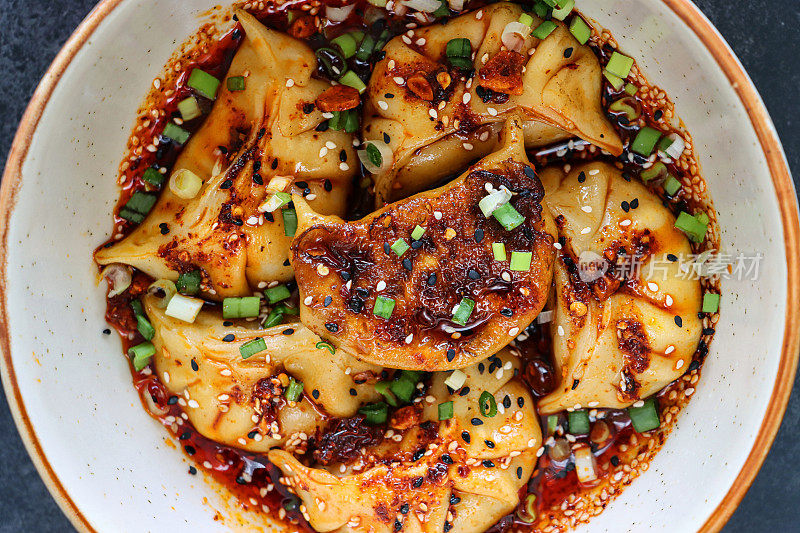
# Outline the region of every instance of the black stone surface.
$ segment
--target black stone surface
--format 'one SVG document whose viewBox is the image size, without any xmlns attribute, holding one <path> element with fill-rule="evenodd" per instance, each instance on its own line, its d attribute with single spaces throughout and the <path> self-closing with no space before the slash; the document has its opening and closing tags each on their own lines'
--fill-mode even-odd
<svg viewBox="0 0 800 533">
<path fill-rule="evenodd" d="M 757 86 L 771 114 L 784 145 L 797 185 L 800 174 L 800 98 L 800 0 L 696 0 L 698 4 L 732 46 Z M 17 124 L 36 85 L 62 44 L 95 4 L 95 0 L 0 0 L 0 161 L 5 161 Z M 794 393 L 774 445 L 754 484 L 726 527 L 725 532 L 800 531 L 796 514 L 800 498 L 800 470 L 797 465 L 800 457 L 800 398 Z M 3 396 L 0 402 L 0 528 L 1 533 L 28 531 L 71 531 L 71 527 L 45 489 L 25 451 Z"/>
</svg>

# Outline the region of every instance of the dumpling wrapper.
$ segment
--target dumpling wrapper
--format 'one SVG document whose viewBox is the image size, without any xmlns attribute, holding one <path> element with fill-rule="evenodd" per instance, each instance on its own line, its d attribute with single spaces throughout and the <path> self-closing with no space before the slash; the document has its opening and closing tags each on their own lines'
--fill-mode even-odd
<svg viewBox="0 0 800 533">
<path fill-rule="evenodd" d="M 560 381 L 557 389 L 539 401 L 539 412 L 546 414 L 576 407 L 624 408 L 655 393 L 686 372 L 699 341 L 702 325 L 697 315 L 701 305 L 700 282 L 681 273 L 678 261 L 669 261 L 667 254 L 685 258 L 692 251 L 685 235 L 674 227 L 675 218 L 656 196 L 639 182 L 625 180 L 618 169 L 606 163 L 597 162 L 574 168 L 566 176 L 560 168 L 547 168 L 540 173 L 546 192 L 545 202 L 559 226 L 559 234 L 567 240 L 564 250 L 578 264 L 593 252 L 622 264 L 595 281 L 584 275 L 585 283 L 575 267 L 568 268 L 562 258 L 557 258 L 554 276 L 554 318 L 551 327 L 556 373 Z M 638 207 L 624 212 L 620 204 L 638 199 Z M 621 283 L 614 278 L 625 271 L 629 271 Z M 639 263 L 639 272 L 632 272 L 628 265 Z M 630 257 L 639 256 L 626 262 L 620 248 Z"/>
<path fill-rule="evenodd" d="M 227 327 L 217 312 L 202 310 L 192 324 L 168 316 L 155 303 L 154 297 L 149 296 L 144 299 L 145 310 L 156 332 L 152 341 L 156 349 L 154 364 L 157 374 L 166 388 L 189 404 L 183 409 L 195 429 L 205 437 L 217 442 L 249 451 L 265 453 L 270 449 L 290 442 L 301 432 L 312 435 L 327 422 L 321 413 L 336 417 L 354 416 L 361 404 L 378 398 L 371 382 L 355 383 L 353 376 L 366 373 L 380 374 L 381 368 L 358 361 L 341 351 L 331 354 L 328 349 L 315 347 L 321 339 L 299 323 L 285 324 L 265 329 L 254 329 L 241 320 Z M 283 372 L 304 383 L 304 392 L 319 391 L 319 397 L 312 404 L 308 397 L 292 405 L 284 400 L 282 387 L 271 384 Z M 267 349 L 244 360 L 240 352 L 240 345 L 257 338 L 264 339 Z M 261 437 L 258 441 L 247 436 L 256 430 Z M 221 340 L 228 335 L 233 335 L 235 340 L 228 342 Z M 199 370 L 192 370 L 192 359 Z M 293 330 L 291 336 L 283 333 L 289 329 Z M 251 417 L 255 415 L 259 418 L 256 424 Z"/>
<path fill-rule="evenodd" d="M 305 43 L 264 27 L 248 13 L 236 11 L 246 36 L 235 55 L 229 70 L 231 75 L 249 72 L 243 91 L 229 91 L 222 82 L 212 111 L 178 157 L 173 170 L 190 169 L 206 182 L 197 197 L 186 200 L 175 195 L 166 184 L 157 202 L 142 224 L 122 240 L 97 252 L 94 257 L 99 264 L 121 263 L 131 265 L 155 278 L 176 280 L 179 273 L 201 268 L 204 273 L 204 296 L 211 299 L 248 295 L 261 281 L 289 281 L 293 275 L 286 259 L 291 238 L 286 236 L 281 211 L 274 211 L 271 218 L 258 210 L 259 205 L 275 192 L 268 187 L 273 176 L 286 176 L 286 192 L 302 193 L 304 188 L 296 184 L 302 180 L 315 198 L 309 202 L 318 212 L 343 215 L 357 160 L 352 145 L 352 135 L 332 130 L 317 132 L 314 127 L 325 120 L 316 108 L 306 115 L 303 104 L 311 104 L 331 84 L 311 77 L 316 65 L 316 57 Z M 344 150 L 351 165 L 344 171 L 340 166 L 339 150 Z M 329 141 L 339 147 L 320 158 L 320 150 Z M 262 177 L 263 186 L 252 180 L 255 173 Z M 220 153 L 218 146 L 227 147 L 228 159 Z M 323 186 L 326 179 L 331 181 L 330 192 Z M 162 235 L 161 224 L 166 224 L 169 232 Z M 295 82 L 291 89 L 286 86 L 289 78 Z M 214 169 L 226 167 L 221 173 Z"/>
<path fill-rule="evenodd" d="M 393 368 L 425 370 L 443 370 L 467 366 L 497 352 L 533 321 L 546 301 L 552 273 L 555 228 L 551 217 L 541 206 L 542 188 L 525 155 L 520 118 L 511 115 L 506 126 L 502 148 L 470 168 L 463 176 L 443 187 L 388 206 L 354 223 L 314 214 L 296 197 L 299 222 L 298 234 L 292 245 L 291 259 L 300 293 L 301 321 L 318 335 L 362 360 Z M 503 185 L 516 194 L 510 202 L 525 218 L 525 223 L 508 232 L 493 218 L 485 218 L 477 203 L 487 195 L 486 184 L 498 189 Z M 451 321 L 455 309 L 465 297 L 474 300 L 475 307 L 464 326 Z M 411 234 L 417 225 L 426 228 L 419 242 L 399 256 L 389 247 L 401 238 L 411 245 Z M 533 254 L 529 271 L 511 271 L 509 263 L 513 251 Z M 392 299 L 395 305 L 388 319 L 373 314 L 378 296 Z M 495 261 L 492 248 L 494 242 L 505 243 L 507 261 Z"/>
<path fill-rule="evenodd" d="M 368 87 L 362 132 L 365 140 L 383 140 L 388 136 L 388 144 L 394 154 L 393 164 L 375 176 L 376 202 L 381 205 L 423 190 L 491 151 L 497 142 L 491 124 L 504 121 L 514 110 L 524 113 L 526 122 L 526 143 L 530 146 L 539 146 L 576 135 L 616 155 L 622 153 L 622 142 L 605 115 L 601 103 L 602 73 L 599 61 L 589 46 L 579 44 L 564 24 L 555 20 L 557 28 L 543 41 L 529 36 L 522 47 L 520 61 L 524 63 L 521 94 L 510 94 L 505 103 L 483 102 L 478 94 L 481 70 L 502 48 L 501 36 L 506 24 L 518 20 L 523 8 L 507 2 L 499 2 L 449 20 L 445 23 L 416 29 L 409 45 L 400 35 L 388 42 L 384 50 L 387 56 L 376 64 Z M 445 52 L 448 41 L 455 38 L 470 39 L 474 53 L 475 75 L 468 81 L 462 80 L 459 71 L 449 67 Z M 407 80 L 420 73 L 427 79 L 434 96 L 432 101 L 424 100 L 409 89 Z M 436 78 L 446 72 L 451 84 L 446 87 Z M 534 28 L 542 21 L 532 14 Z M 571 55 L 564 57 L 568 48 L 572 49 Z M 464 143 L 473 147 L 465 150 Z"/>
<path fill-rule="evenodd" d="M 332 464 L 328 469 L 304 466 L 286 451 L 270 451 L 268 458 L 282 470 L 292 490 L 303 500 L 313 528 L 321 532 L 335 531 L 344 532 L 369 531 L 378 533 L 395 531 L 395 519 L 400 518 L 403 532 L 441 533 L 444 529 L 448 513 L 452 513 L 451 531 L 462 533 L 481 533 L 514 509 L 519 502 L 520 489 L 526 484 L 534 468 L 542 437 L 532 399 L 525 385 L 514 374 L 520 361 L 506 348 L 493 358 L 501 368 L 510 367 L 497 378 L 496 372 L 480 372 L 477 364 L 465 369 L 470 393 L 464 396 L 450 395 L 444 383 L 449 374 L 440 372 L 433 376 L 429 394 L 437 399 L 424 407 L 421 425 L 402 433 L 402 439 L 383 454 L 397 459 L 390 462 L 378 460 L 361 473 L 345 468 L 343 473 Z M 478 398 L 483 390 L 492 393 L 500 406 L 504 401 L 511 406 L 493 417 L 482 416 L 478 409 Z M 454 401 L 454 418 L 438 422 L 438 403 Z M 438 428 L 427 444 L 419 440 L 425 424 Z M 432 452 L 415 461 L 411 456 L 422 445 Z M 465 430 L 472 435 L 467 444 L 461 436 Z M 477 426 L 471 420 L 479 417 L 484 424 Z M 399 510 L 405 503 L 409 510 L 403 515 Z M 489 438 L 496 444 L 490 448 L 485 442 Z M 369 457 L 374 450 L 366 449 L 364 454 Z M 451 504 L 451 496 L 458 497 L 457 503 Z M 446 454 L 450 461 L 441 459 Z"/>
</svg>

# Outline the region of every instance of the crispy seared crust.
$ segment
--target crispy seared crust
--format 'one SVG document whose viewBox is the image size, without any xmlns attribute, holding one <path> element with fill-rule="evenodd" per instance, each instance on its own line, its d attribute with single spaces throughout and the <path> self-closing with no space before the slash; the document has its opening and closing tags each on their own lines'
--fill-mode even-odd
<svg viewBox="0 0 800 533">
<path fill-rule="evenodd" d="M 290 255 L 301 295 L 301 321 L 318 334 L 360 358 L 394 368 L 440 370 L 463 367 L 498 352 L 535 318 L 545 303 L 551 279 L 554 256 L 554 222 L 542 208 L 543 188 L 525 159 L 521 118 L 512 117 L 506 127 L 504 148 L 470 168 L 466 174 L 446 186 L 391 205 L 356 222 L 347 223 L 335 218 L 311 214 L 300 197 L 295 200 L 301 224 Z M 510 202 L 527 219 L 520 227 L 508 232 L 493 218 L 486 219 L 477 206 L 489 183 L 496 189 L 503 185 L 516 194 Z M 504 242 L 509 256 L 512 251 L 529 251 L 534 254 L 529 272 L 511 272 L 508 261 L 494 261 L 492 242 Z M 453 310 L 465 296 L 477 302 L 465 327 L 452 322 Z M 400 257 L 389 247 L 400 238 L 411 244 L 410 234 L 418 224 L 426 229 L 422 238 Z M 394 299 L 395 307 L 389 320 L 373 315 L 378 295 Z"/>
</svg>

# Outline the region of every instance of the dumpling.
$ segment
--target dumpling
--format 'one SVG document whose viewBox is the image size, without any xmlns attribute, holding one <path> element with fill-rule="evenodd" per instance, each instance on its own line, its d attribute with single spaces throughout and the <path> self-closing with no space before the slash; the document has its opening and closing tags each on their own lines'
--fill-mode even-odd
<svg viewBox="0 0 800 533">
<path fill-rule="evenodd" d="M 421 194 L 389 206 L 353 223 L 334 217 L 319 216 L 310 211 L 299 198 L 295 200 L 299 219 L 298 235 L 292 245 L 291 259 L 300 293 L 301 319 L 312 331 L 360 359 L 393 368 L 427 370 L 441 370 L 467 366 L 496 352 L 508 343 L 537 316 L 547 298 L 555 252 L 553 247 L 555 231 L 552 219 L 540 204 L 544 192 L 525 155 L 520 117 L 511 116 L 506 126 L 502 148 L 470 168 L 463 176 L 444 187 Z M 493 190 L 498 194 L 504 189 L 511 199 L 506 205 L 518 218 L 507 230 L 494 217 L 486 218 L 478 204 Z M 503 244 L 505 258 L 495 259 L 492 243 Z"/>
<path fill-rule="evenodd" d="M 697 315 L 701 305 L 700 282 L 682 273 L 677 259 L 692 253 L 686 236 L 674 227 L 675 218 L 656 196 L 640 183 L 624 179 L 620 170 L 609 164 L 597 162 L 575 168 L 565 175 L 560 168 L 547 168 L 540 173 L 546 192 L 545 202 L 555 219 L 565 246 L 555 268 L 554 319 L 551 326 L 555 364 L 560 386 L 539 401 L 539 412 L 552 413 L 576 406 L 618 408 L 625 407 L 658 391 L 685 372 L 697 347 L 701 332 L 701 322 Z"/>
<path fill-rule="evenodd" d="M 392 39 L 384 49 L 386 57 L 376 64 L 369 85 L 365 108 L 363 132 L 364 140 L 386 140 L 394 155 L 393 163 L 375 175 L 376 201 L 381 205 L 423 190 L 467 164 L 491 151 L 496 139 L 491 124 L 504 121 L 513 110 L 523 111 L 527 122 L 526 139 L 529 146 L 541 145 L 576 135 L 618 156 L 622 151 L 622 142 L 603 112 L 601 101 L 602 72 L 599 62 L 590 47 L 578 43 L 564 24 L 557 21 L 557 28 L 542 41 L 529 35 L 522 43 L 518 52 L 502 49 L 502 34 L 507 24 L 518 20 L 523 9 L 515 4 L 499 2 L 436 25 L 414 30 L 413 37 L 406 34 Z M 474 75 L 465 81 L 460 71 L 448 66 L 446 51 L 449 40 L 467 38 L 473 50 Z M 542 21 L 532 14 L 534 28 Z M 445 153 L 444 160 L 436 159 Z"/>
<path fill-rule="evenodd" d="M 435 373 L 425 394 L 427 399 L 404 409 L 416 409 L 420 421 L 409 428 L 393 430 L 392 436 L 347 464 L 331 464 L 323 468 L 305 466 L 285 451 L 271 451 L 268 458 L 283 471 L 288 486 L 303 500 L 310 523 L 316 531 L 372 531 L 376 533 L 397 531 L 438 533 L 445 531 L 464 533 L 481 533 L 515 508 L 519 501 L 520 490 L 527 482 L 535 466 L 537 453 L 541 445 L 541 432 L 531 396 L 516 374 L 519 369 L 519 360 L 510 350 L 505 349 L 490 359 L 466 368 L 468 393 L 461 396 L 445 386 L 448 373 Z M 482 392 L 491 393 L 497 405 L 496 415 L 489 417 L 480 412 L 478 402 Z M 439 422 L 438 404 L 453 400 L 453 417 Z"/>
<path fill-rule="evenodd" d="M 142 224 L 123 240 L 95 253 L 98 264 L 120 263 L 132 265 L 155 278 L 177 279 L 179 273 L 200 268 L 203 272 L 204 296 L 214 299 L 245 295 L 261 281 L 289 281 L 293 275 L 287 257 L 291 236 L 287 236 L 281 211 L 262 213 L 258 207 L 277 191 L 304 194 L 315 209 L 325 214 L 343 214 L 352 179 L 357 168 L 351 134 L 329 129 L 321 132 L 315 128 L 326 119 L 314 105 L 315 100 L 331 83 L 312 77 L 317 60 L 307 44 L 266 28 L 245 12 L 238 10 L 237 14 L 247 36 L 235 55 L 229 71 L 232 76 L 248 72 L 244 91 L 229 91 L 222 82 L 213 110 L 200 129 L 190 140 L 176 162 L 173 170 L 189 169 L 205 181 L 203 188 L 194 199 L 182 199 L 165 186 L 156 204 Z M 352 163 L 342 163 L 340 156 Z"/>
<path fill-rule="evenodd" d="M 263 452 L 295 440 L 300 432 L 310 436 L 327 423 L 321 412 L 334 417 L 354 416 L 361 404 L 376 399 L 374 384 L 381 371 L 380 367 L 360 362 L 340 351 L 331 354 L 328 348 L 316 346 L 322 340 L 299 323 L 285 324 L 266 329 L 255 329 L 243 320 L 226 327 L 218 313 L 203 310 L 192 324 L 169 317 L 155 303 L 154 296 L 144 298 L 145 310 L 156 332 L 152 341 L 156 349 L 154 366 L 164 386 L 186 404 L 184 411 L 199 433 L 214 441 L 254 452 Z M 299 402 L 288 402 L 283 394 L 291 377 L 303 383 L 306 396 Z M 266 349 L 245 359 L 240 352 L 241 345 L 258 338 L 264 339 Z M 313 400 L 307 395 L 318 390 L 318 397 Z"/>
</svg>

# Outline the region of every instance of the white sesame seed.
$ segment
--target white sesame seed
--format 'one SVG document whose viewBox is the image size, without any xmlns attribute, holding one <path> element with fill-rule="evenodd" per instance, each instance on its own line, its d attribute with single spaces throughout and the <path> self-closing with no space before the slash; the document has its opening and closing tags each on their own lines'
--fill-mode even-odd
<svg viewBox="0 0 800 533">
<path fill-rule="evenodd" d="M 289 78 L 286 82 L 286 87 L 289 88 L 293 87 L 295 83 L 293 79 Z"/>
<path fill-rule="evenodd" d="M 349 166 L 346 162 L 341 162 L 339 165 L 340 170 L 345 171 L 349 170 L 350 167 Z"/>
<path fill-rule="evenodd" d="M 497 116 L 498 113 L 496 109 L 492 107 L 488 107 L 487 110 L 488 113 L 492 116 Z"/>
<path fill-rule="evenodd" d="M 558 250 L 562 249 L 562 245 L 558 242 L 554 242 L 553 245 L 554 248 Z"/>
<path fill-rule="evenodd" d="M 429 114 L 431 117 L 435 119 L 438 118 L 438 114 L 436 110 L 432 108 L 430 109 L 429 110 Z"/>
<path fill-rule="evenodd" d="M 463 148 L 468 151 L 471 151 L 474 147 L 471 143 L 465 142 L 462 145 Z"/>
<path fill-rule="evenodd" d="M 388 110 L 388 103 L 382 100 L 379 100 L 378 102 L 378 106 L 383 110 Z"/>
<path fill-rule="evenodd" d="M 591 228 L 589 227 L 585 227 L 579 232 L 583 235 L 587 234 L 591 232 Z"/>
<path fill-rule="evenodd" d="M 409 334 L 405 339 L 405 343 L 408 344 L 410 344 L 413 340 L 413 334 Z"/>
<path fill-rule="evenodd" d="M 387 68 L 391 70 L 392 69 L 394 69 L 396 62 L 395 64 L 395 60 L 391 59 L 390 59 L 387 64 Z"/>
<path fill-rule="evenodd" d="M 565 332 L 564 333 L 564 329 L 560 324 L 557 328 L 557 332 L 559 336 L 564 336 Z"/>
<path fill-rule="evenodd" d="M 319 153 L 319 157 L 321 158 L 326 156 L 328 152 L 328 148 L 324 146 L 320 149 Z"/>
<path fill-rule="evenodd" d="M 675 350 L 675 347 L 672 345 L 670 345 L 666 348 L 665 353 L 667 355 L 671 353 Z"/>
<path fill-rule="evenodd" d="M 586 213 L 591 213 L 592 211 L 592 207 L 590 206 L 585 206 L 581 207 L 581 210 Z"/>
<path fill-rule="evenodd" d="M 467 104 L 470 102 L 471 98 L 471 93 L 464 93 L 462 97 L 462 100 L 463 104 Z"/>
<path fill-rule="evenodd" d="M 681 358 L 676 364 L 676 369 L 679 369 L 683 367 L 684 363 L 684 362 Z"/>
<path fill-rule="evenodd" d="M 673 303 L 673 298 L 670 296 L 672 295 L 666 295 L 665 300 L 665 304 L 667 307 L 671 307 Z"/>
<path fill-rule="evenodd" d="M 404 81 L 405 81 L 404 78 L 397 76 L 395 77 L 393 77 L 393 81 L 398 85 L 403 85 Z"/>
<path fill-rule="evenodd" d="M 627 227 L 628 226 L 633 222 L 629 219 L 625 219 L 621 221 L 620 221 L 619 225 L 623 227 Z"/>
<path fill-rule="evenodd" d="M 648 282 L 648 284 L 647 285 L 649 290 L 654 292 L 658 291 L 659 287 L 656 283 L 652 282 Z"/>
<path fill-rule="evenodd" d="M 504 271 L 501 273 L 501 277 L 504 281 L 509 282 L 511 281 L 511 276 L 508 271 Z"/>
<path fill-rule="evenodd" d="M 309 296 L 304 299 L 304 304 L 307 305 L 311 305 L 312 302 L 313 304 L 313 297 L 311 296 Z"/>
<path fill-rule="evenodd" d="M 331 141 L 327 141 L 325 145 L 329 150 L 333 150 L 336 149 L 336 145 L 335 143 Z"/>
<path fill-rule="evenodd" d="M 378 292 L 382 291 L 386 288 L 386 284 L 385 281 L 382 280 L 378 282 L 376 286 L 376 291 Z"/>
<path fill-rule="evenodd" d="M 644 405 L 644 401 L 640 400 L 633 404 L 633 407 L 638 408 L 643 407 Z"/>
<path fill-rule="evenodd" d="M 194 408 L 199 408 L 199 403 L 195 400 L 193 399 L 188 401 L 188 406 Z"/>
<path fill-rule="evenodd" d="M 589 175 L 592 176 L 599 174 L 600 171 L 597 169 L 593 169 L 588 172 Z"/>
<path fill-rule="evenodd" d="M 511 328 L 508 332 L 509 336 L 515 337 L 519 332 L 519 328 L 515 327 L 513 328 Z"/>
<path fill-rule="evenodd" d="M 170 376 L 168 372 L 164 372 L 163 375 L 163 380 L 165 384 L 168 384 L 170 381 Z"/>
<path fill-rule="evenodd" d="M 442 218 L 442 213 L 438 211 L 434 211 L 433 215 L 436 220 L 441 220 Z"/>
</svg>

